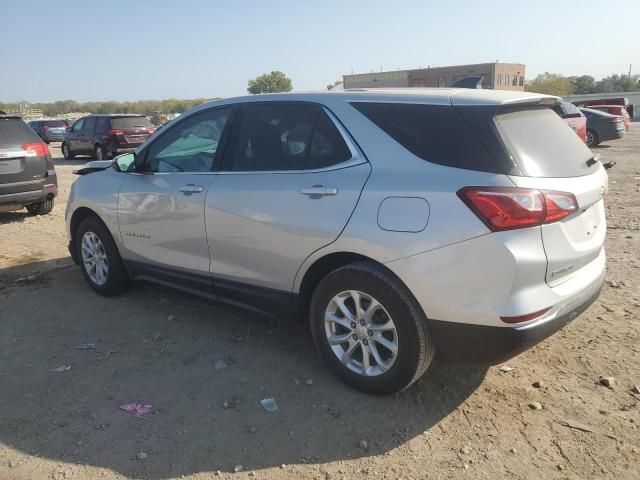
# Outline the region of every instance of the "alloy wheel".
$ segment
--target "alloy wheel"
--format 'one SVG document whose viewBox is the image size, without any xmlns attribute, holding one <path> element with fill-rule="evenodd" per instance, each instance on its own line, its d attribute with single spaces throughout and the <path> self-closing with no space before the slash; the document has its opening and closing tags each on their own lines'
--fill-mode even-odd
<svg viewBox="0 0 640 480">
<path fill-rule="evenodd" d="M 363 376 L 378 376 L 389 370 L 395 362 L 398 354 L 398 339 L 395 323 L 382 304 L 371 296 L 363 292 L 355 290 L 349 290 L 336 294 L 326 307 L 324 324 L 326 337 L 331 349 L 340 362 L 352 371 Z"/>
<path fill-rule="evenodd" d="M 108 261 L 106 251 L 99 237 L 91 231 L 84 232 L 81 242 L 81 251 L 83 264 L 87 274 L 93 283 L 97 285 L 104 285 L 108 277 Z"/>
<path fill-rule="evenodd" d="M 95 151 L 95 155 L 97 160 L 104 160 L 104 152 L 101 146 L 96 146 Z"/>
</svg>

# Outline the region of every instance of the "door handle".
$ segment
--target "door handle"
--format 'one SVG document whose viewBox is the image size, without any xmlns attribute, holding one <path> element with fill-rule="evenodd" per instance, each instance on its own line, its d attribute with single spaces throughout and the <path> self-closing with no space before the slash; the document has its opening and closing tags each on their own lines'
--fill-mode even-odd
<svg viewBox="0 0 640 480">
<path fill-rule="evenodd" d="M 199 193 L 203 192 L 203 187 L 191 184 L 187 184 L 189 185 L 185 185 L 178 188 L 179 191 L 186 194 Z"/>
<path fill-rule="evenodd" d="M 313 185 L 313 186 L 302 189 L 301 192 L 303 195 L 312 196 L 332 196 L 338 194 L 338 189 L 330 187 L 325 187 L 321 185 Z"/>
</svg>

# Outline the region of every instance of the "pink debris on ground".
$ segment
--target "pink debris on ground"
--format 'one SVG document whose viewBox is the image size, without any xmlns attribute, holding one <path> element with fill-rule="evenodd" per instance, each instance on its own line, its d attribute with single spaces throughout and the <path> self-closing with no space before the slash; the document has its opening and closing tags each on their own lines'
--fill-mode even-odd
<svg viewBox="0 0 640 480">
<path fill-rule="evenodd" d="M 147 413 L 151 411 L 153 405 L 145 404 L 130 403 L 119 406 L 119 409 L 128 412 L 132 412 L 137 417 L 142 417 Z"/>
</svg>

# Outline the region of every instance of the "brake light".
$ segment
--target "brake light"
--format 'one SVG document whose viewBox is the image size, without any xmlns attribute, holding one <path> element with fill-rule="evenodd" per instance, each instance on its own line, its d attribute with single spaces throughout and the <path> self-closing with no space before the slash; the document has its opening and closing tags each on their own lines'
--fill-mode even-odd
<svg viewBox="0 0 640 480">
<path fill-rule="evenodd" d="M 521 323 L 529 321 L 542 316 L 548 312 L 552 308 L 548 306 L 548 308 L 528 314 L 520 316 L 508 317 L 500 317 L 503 322 L 512 324 L 517 323 Z"/>
<path fill-rule="evenodd" d="M 42 127 L 44 131 L 47 131 L 50 127 L 47 125 L 45 125 Z"/>
<path fill-rule="evenodd" d="M 566 192 L 547 191 L 525 188 L 499 187 L 465 187 L 457 192 L 459 197 L 485 224 L 491 231 L 500 231 L 531 227 L 554 222 L 562 219 L 570 215 L 577 210 L 578 206 L 574 195 Z"/>
<path fill-rule="evenodd" d="M 23 144 L 21 149 L 25 151 L 25 156 L 27 157 L 48 156 L 49 154 L 48 146 L 43 142 L 33 142 L 31 143 Z"/>
<path fill-rule="evenodd" d="M 108 136 L 113 136 L 120 135 L 124 134 L 124 131 L 120 129 L 109 129 L 107 133 Z"/>
<path fill-rule="evenodd" d="M 147 128 L 147 130 L 149 134 L 153 134 L 156 130 L 156 128 L 154 127 L 151 127 Z"/>
</svg>

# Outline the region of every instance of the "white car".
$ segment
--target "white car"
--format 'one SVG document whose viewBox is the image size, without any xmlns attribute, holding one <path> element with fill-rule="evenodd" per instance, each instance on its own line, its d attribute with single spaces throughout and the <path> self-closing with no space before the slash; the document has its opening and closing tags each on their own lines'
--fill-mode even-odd
<svg viewBox="0 0 640 480">
<path fill-rule="evenodd" d="M 110 162 L 92 162 L 78 171 L 82 175 L 72 187 L 66 213 L 72 255 L 91 287 L 102 295 L 113 295 L 135 279 L 152 281 L 218 300 L 309 322 L 314 339 L 329 367 L 352 386 L 371 393 L 392 393 L 411 385 L 425 372 L 435 354 L 494 362 L 516 354 L 570 322 L 598 296 L 605 274 L 605 221 L 603 197 L 608 185 L 604 167 L 552 109 L 559 98 L 530 93 L 485 90 L 409 89 L 263 95 L 222 100 L 194 108 L 162 129 L 134 153 L 125 154 Z"/>
</svg>

